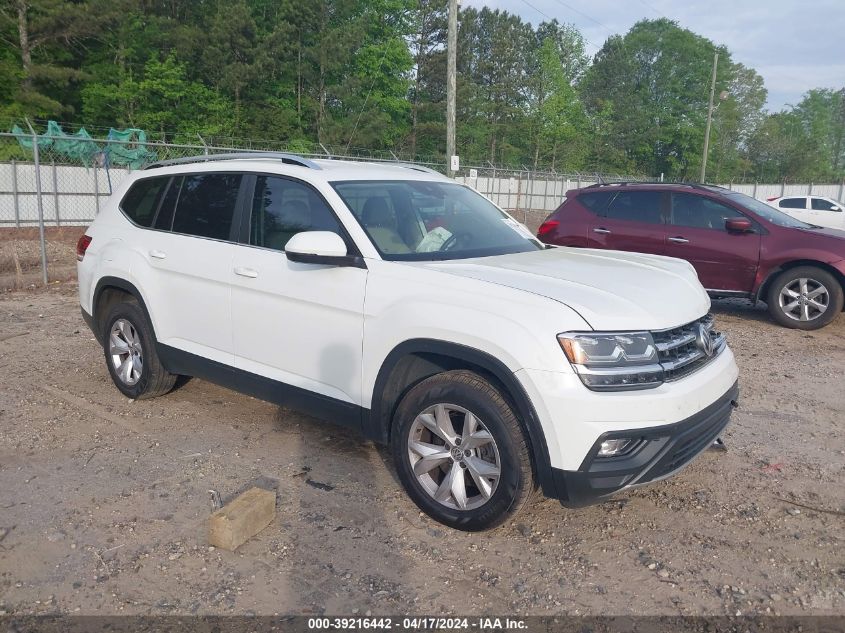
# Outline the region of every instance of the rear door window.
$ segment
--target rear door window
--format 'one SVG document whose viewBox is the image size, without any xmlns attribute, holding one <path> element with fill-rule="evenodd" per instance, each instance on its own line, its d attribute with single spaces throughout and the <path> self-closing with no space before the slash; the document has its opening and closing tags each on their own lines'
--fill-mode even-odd
<svg viewBox="0 0 845 633">
<path fill-rule="evenodd" d="M 235 173 L 217 174 L 197 174 L 184 176 L 178 196 L 172 227 L 173 232 L 200 237 L 222 240 L 229 240 L 242 176 Z"/>
<path fill-rule="evenodd" d="M 604 215 L 609 219 L 627 220 L 653 224 L 663 224 L 663 217 L 661 207 L 663 199 L 663 193 L 659 191 L 622 191 L 617 193 L 609 203 Z"/>
<path fill-rule="evenodd" d="M 779 205 L 781 208 L 802 209 L 806 209 L 806 198 L 802 197 L 794 197 L 792 198 L 785 198 L 780 201 Z"/>
<path fill-rule="evenodd" d="M 163 177 L 145 178 L 134 183 L 129 189 L 120 203 L 120 207 L 126 216 L 137 225 L 148 228 L 152 225 L 160 201 L 170 179 L 169 177 Z"/>
</svg>

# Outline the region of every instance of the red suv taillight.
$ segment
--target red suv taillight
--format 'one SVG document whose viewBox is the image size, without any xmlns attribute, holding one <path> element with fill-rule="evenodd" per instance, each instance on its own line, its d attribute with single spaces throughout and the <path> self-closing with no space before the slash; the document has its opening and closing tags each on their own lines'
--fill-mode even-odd
<svg viewBox="0 0 845 633">
<path fill-rule="evenodd" d="M 547 220 L 539 227 L 537 236 L 542 237 L 552 232 L 559 226 L 560 222 L 556 220 Z"/>
<path fill-rule="evenodd" d="M 83 259 L 87 249 L 92 242 L 92 238 L 87 235 L 82 235 L 79 239 L 77 243 L 76 248 L 77 260 L 81 262 Z"/>
</svg>

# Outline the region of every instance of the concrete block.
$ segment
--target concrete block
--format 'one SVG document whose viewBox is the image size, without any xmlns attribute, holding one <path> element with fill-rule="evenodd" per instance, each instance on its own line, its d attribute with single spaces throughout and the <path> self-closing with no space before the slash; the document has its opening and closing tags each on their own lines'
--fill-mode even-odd
<svg viewBox="0 0 845 633">
<path fill-rule="evenodd" d="M 276 495 L 275 491 L 252 487 L 229 503 L 212 514 L 209 521 L 209 543 L 222 549 L 233 550 L 263 530 L 274 519 Z"/>
</svg>

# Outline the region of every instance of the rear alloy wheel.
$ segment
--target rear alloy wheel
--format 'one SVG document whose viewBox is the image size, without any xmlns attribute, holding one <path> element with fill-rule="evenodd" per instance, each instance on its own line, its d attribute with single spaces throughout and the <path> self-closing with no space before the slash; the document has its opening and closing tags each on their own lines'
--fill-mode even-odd
<svg viewBox="0 0 845 633">
<path fill-rule="evenodd" d="M 135 399 L 152 398 L 169 392 L 175 384 L 177 376 L 168 372 L 160 362 L 155 347 L 152 329 L 140 305 L 133 299 L 114 306 L 109 312 L 104 323 L 104 353 L 109 372 L 116 387 L 127 397 Z"/>
<path fill-rule="evenodd" d="M 441 523 L 460 530 L 475 531 L 494 528 L 514 515 L 528 502 L 535 487 L 529 448 L 520 423 L 508 401 L 494 386 L 477 374 L 464 370 L 444 372 L 427 378 L 408 391 L 397 408 L 391 435 L 393 455 L 399 478 L 411 498 L 424 512 Z"/>
<path fill-rule="evenodd" d="M 787 327 L 805 330 L 813 330 L 823 327 L 832 321 L 843 309 L 843 291 L 838 281 L 828 272 L 818 268 L 807 266 L 803 266 L 784 271 L 773 282 L 770 288 L 767 300 L 770 312 L 775 320 Z"/>
</svg>

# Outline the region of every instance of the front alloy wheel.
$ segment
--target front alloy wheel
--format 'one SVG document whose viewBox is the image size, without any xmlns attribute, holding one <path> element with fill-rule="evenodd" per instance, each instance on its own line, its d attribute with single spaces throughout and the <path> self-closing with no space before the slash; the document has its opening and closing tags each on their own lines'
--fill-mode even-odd
<svg viewBox="0 0 845 633">
<path fill-rule="evenodd" d="M 392 452 L 398 476 L 409 495 L 419 508 L 434 519 L 453 528 L 469 531 L 487 530 L 497 526 L 516 514 L 530 499 L 535 487 L 530 449 L 520 421 L 506 396 L 483 377 L 469 370 L 451 370 L 434 375 L 419 382 L 405 394 L 395 411 L 391 433 Z"/>
<path fill-rule="evenodd" d="M 439 403 L 427 408 L 417 416 L 410 428 L 408 443 L 408 456 L 417 480 L 424 490 L 436 501 L 449 508 L 469 511 L 486 503 L 496 491 L 501 473 L 501 463 L 497 444 L 483 422 L 473 413 L 462 407 L 451 404 Z"/>
</svg>

